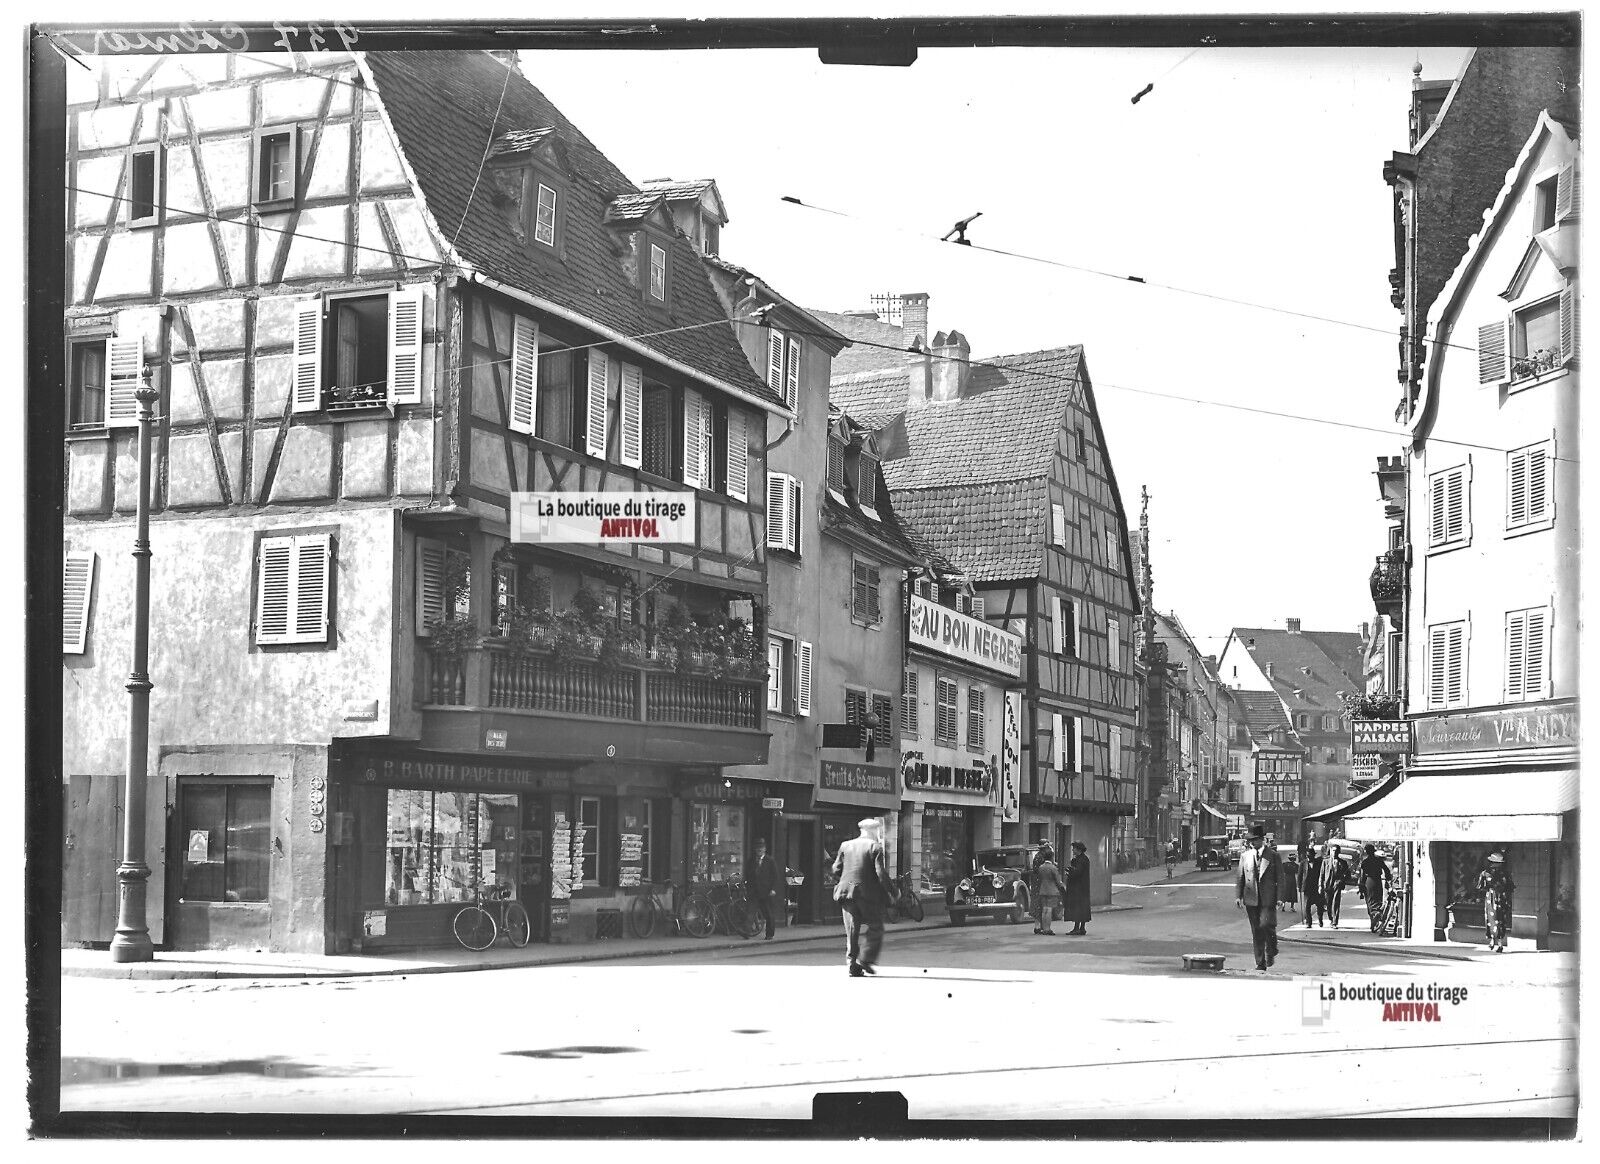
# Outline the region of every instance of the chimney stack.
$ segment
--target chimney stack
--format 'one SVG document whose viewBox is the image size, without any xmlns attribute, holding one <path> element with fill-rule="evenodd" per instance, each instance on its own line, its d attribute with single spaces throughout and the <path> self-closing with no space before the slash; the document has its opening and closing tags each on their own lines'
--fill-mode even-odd
<svg viewBox="0 0 1600 1164">
<path fill-rule="evenodd" d="M 928 325 L 928 316 L 929 294 L 925 292 L 901 293 L 902 313 L 902 326 L 905 344 L 909 346 L 916 338 L 920 337 L 925 348 L 929 340 Z"/>
<path fill-rule="evenodd" d="M 1286 622 L 1288 634 L 1297 634 L 1301 633 L 1301 620 L 1297 618 L 1288 618 Z"/>
<path fill-rule="evenodd" d="M 941 401 L 959 399 L 965 395 L 968 382 L 970 346 L 959 331 L 952 331 L 948 334 L 941 332 L 936 335 L 933 342 L 932 399 Z"/>
</svg>

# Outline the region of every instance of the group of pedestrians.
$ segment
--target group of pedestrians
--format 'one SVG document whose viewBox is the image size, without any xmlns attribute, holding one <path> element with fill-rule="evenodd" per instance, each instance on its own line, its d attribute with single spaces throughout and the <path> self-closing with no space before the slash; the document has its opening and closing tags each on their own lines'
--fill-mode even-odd
<svg viewBox="0 0 1600 1164">
<path fill-rule="evenodd" d="M 1073 922 L 1073 928 L 1066 932 L 1067 936 L 1086 936 L 1085 926 L 1090 919 L 1090 868 L 1085 845 L 1080 842 L 1072 842 L 1073 855 L 1063 875 L 1055 861 L 1053 848 L 1047 840 L 1040 847 L 1033 860 L 1033 872 L 1035 876 L 1035 910 L 1037 923 L 1034 934 L 1051 935 L 1055 933 L 1052 924 L 1056 908 L 1061 908 L 1063 920 Z"/>
</svg>

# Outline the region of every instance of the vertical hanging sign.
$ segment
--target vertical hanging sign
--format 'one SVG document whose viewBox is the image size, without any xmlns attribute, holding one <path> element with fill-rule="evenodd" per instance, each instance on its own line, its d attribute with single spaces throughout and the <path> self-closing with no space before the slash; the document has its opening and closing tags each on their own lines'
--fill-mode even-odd
<svg viewBox="0 0 1600 1164">
<path fill-rule="evenodd" d="M 1021 757 L 1020 753 L 1022 698 L 1020 692 L 1007 692 L 1005 698 L 1005 712 L 1001 754 L 999 758 L 1000 777 L 998 783 L 1003 822 L 1015 823 L 1020 821 L 1020 789 Z"/>
</svg>

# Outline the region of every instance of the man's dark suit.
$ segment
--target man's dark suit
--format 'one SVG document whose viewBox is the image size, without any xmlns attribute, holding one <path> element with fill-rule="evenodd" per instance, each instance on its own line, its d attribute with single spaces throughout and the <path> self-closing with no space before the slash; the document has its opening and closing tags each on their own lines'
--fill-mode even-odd
<svg viewBox="0 0 1600 1164">
<path fill-rule="evenodd" d="M 1252 845 L 1241 855 L 1236 882 L 1237 894 L 1249 917 L 1257 969 L 1266 969 L 1277 956 L 1276 914 L 1281 872 L 1281 860 L 1275 851 Z"/>
<path fill-rule="evenodd" d="M 884 908 L 894 890 L 882 844 L 874 838 L 859 836 L 842 844 L 833 864 L 832 872 L 837 881 L 834 896 L 841 906 L 847 941 L 847 962 L 853 975 L 870 970 L 879 955 L 883 936 Z"/>
</svg>

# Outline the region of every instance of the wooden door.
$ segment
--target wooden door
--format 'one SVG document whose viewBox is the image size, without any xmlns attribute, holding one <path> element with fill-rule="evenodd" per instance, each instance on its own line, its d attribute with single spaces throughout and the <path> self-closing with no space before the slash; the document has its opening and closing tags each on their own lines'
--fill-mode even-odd
<svg viewBox="0 0 1600 1164">
<path fill-rule="evenodd" d="M 122 853 L 122 775 L 70 775 L 66 787 L 66 828 L 63 887 L 63 942 L 109 943 L 114 938 L 118 907 L 117 867 Z M 146 862 L 152 871 L 146 889 L 146 920 L 152 943 L 164 943 L 165 867 L 167 817 L 165 797 L 159 782 L 153 779 L 147 805 L 146 830 Z"/>
</svg>

